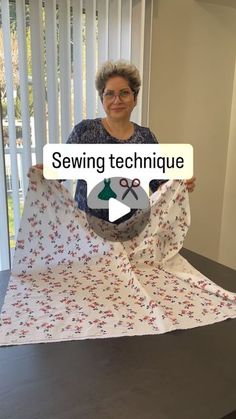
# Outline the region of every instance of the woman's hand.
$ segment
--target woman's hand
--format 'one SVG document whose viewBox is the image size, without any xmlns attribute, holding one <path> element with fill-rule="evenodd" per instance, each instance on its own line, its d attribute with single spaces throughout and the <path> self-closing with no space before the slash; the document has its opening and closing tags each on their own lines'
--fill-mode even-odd
<svg viewBox="0 0 236 419">
<path fill-rule="evenodd" d="M 37 164 L 31 167 L 32 168 L 36 168 L 42 170 L 43 170 L 43 164 Z M 29 178 L 29 171 L 27 175 Z"/>
<path fill-rule="evenodd" d="M 186 189 L 187 187 L 188 192 L 193 192 L 195 188 L 196 184 L 195 185 L 196 178 L 194 175 L 192 178 L 185 181 Z"/>
</svg>

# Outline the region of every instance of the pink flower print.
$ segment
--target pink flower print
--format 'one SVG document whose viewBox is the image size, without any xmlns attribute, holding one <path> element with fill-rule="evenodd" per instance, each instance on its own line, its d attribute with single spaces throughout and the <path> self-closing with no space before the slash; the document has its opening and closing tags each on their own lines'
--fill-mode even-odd
<svg viewBox="0 0 236 419">
<path fill-rule="evenodd" d="M 35 181 L 31 181 L 30 184 L 30 189 L 35 192 L 37 191 L 37 182 Z"/>
<path fill-rule="evenodd" d="M 52 328 L 54 327 L 54 325 L 50 323 L 45 322 L 45 323 L 42 324 L 41 327 L 44 328 L 45 331 L 47 331 Z"/>
<path fill-rule="evenodd" d="M 24 330 L 20 330 L 19 333 L 19 335 L 20 333 L 19 338 L 24 337 L 29 333 L 29 330 L 28 330 L 22 329 Z"/>
<path fill-rule="evenodd" d="M 28 241 L 31 242 L 33 240 L 34 236 L 32 231 L 29 232 Z"/>
<path fill-rule="evenodd" d="M 61 288 L 62 286 L 60 282 L 54 282 L 53 284 L 54 288 Z"/>
<path fill-rule="evenodd" d="M 64 245 L 58 245 L 58 253 L 63 253 L 64 251 Z"/>
<path fill-rule="evenodd" d="M 43 214 L 47 208 L 46 204 L 44 204 L 42 203 L 40 207 L 39 212 Z M 35 205 L 38 205 L 39 201 L 35 201 Z"/>
<path fill-rule="evenodd" d="M 2 319 L 2 323 L 5 325 L 9 325 L 12 324 L 11 319 L 11 317 L 3 317 Z"/>
<path fill-rule="evenodd" d="M 32 252 L 33 256 L 37 257 L 40 253 L 40 251 L 36 252 L 38 251 L 31 249 L 30 252 L 31 254 Z"/>
<path fill-rule="evenodd" d="M 63 321 L 64 319 L 64 317 L 62 313 L 59 313 L 54 316 L 56 320 L 58 320 L 59 322 L 59 320 Z"/>
<path fill-rule="evenodd" d="M 42 251 L 46 250 L 45 249 L 42 244 L 43 243 L 39 242 L 39 249 Z"/>
<path fill-rule="evenodd" d="M 77 252 L 73 251 L 69 251 L 68 254 L 69 254 L 73 257 L 75 257 L 77 254 Z M 62 251 L 58 251 L 61 253 L 63 253 L 63 249 Z"/>
<path fill-rule="evenodd" d="M 151 309 L 156 308 L 158 307 L 158 306 L 157 302 L 153 300 L 150 300 L 149 305 L 148 303 L 147 308 L 153 308 Z"/>
<path fill-rule="evenodd" d="M 18 240 L 17 244 L 17 248 L 20 249 L 24 249 L 24 246 L 25 240 Z"/>
<path fill-rule="evenodd" d="M 41 239 L 39 240 L 42 240 L 44 236 L 43 235 L 42 230 L 37 230 L 35 231 L 36 235 Z"/>
<path fill-rule="evenodd" d="M 44 192 L 42 194 L 42 198 L 43 196 L 46 200 L 47 201 L 51 200 L 50 199 L 50 195 Z"/>
<path fill-rule="evenodd" d="M 76 325 L 74 331 L 75 329 L 75 334 L 80 334 L 82 330 L 82 325 Z"/>
<path fill-rule="evenodd" d="M 104 312 L 104 316 L 103 317 L 105 318 L 114 317 L 114 315 L 111 310 L 108 310 Z"/>
</svg>

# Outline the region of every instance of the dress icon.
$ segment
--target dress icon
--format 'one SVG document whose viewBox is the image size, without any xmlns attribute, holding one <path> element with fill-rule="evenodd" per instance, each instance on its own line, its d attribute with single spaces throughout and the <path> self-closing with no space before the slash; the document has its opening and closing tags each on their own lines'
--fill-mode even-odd
<svg viewBox="0 0 236 419">
<path fill-rule="evenodd" d="M 104 179 L 104 187 L 100 193 L 98 194 L 98 198 L 102 200 L 109 200 L 111 198 L 116 198 L 117 196 L 117 194 L 112 190 L 110 186 L 111 180 L 109 179 Z"/>
</svg>

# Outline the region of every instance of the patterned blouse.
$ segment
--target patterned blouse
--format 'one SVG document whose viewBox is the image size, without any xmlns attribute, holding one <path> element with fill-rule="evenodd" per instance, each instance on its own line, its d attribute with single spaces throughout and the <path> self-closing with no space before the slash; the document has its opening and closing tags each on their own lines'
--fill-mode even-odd
<svg viewBox="0 0 236 419">
<path fill-rule="evenodd" d="M 83 120 L 74 127 L 67 141 L 68 144 L 87 144 L 96 143 L 117 144 L 121 142 L 121 141 L 112 136 L 108 132 L 103 126 L 101 117 L 94 119 L 89 119 Z M 87 205 L 87 185 L 85 180 L 78 179 L 75 195 L 75 199 L 77 202 L 80 209 L 97 217 L 108 221 L 108 209 L 90 209 Z M 122 142 L 123 145 L 132 143 L 141 144 L 158 143 L 156 138 L 149 128 L 143 127 L 133 122 L 134 126 L 134 133 L 130 138 Z M 152 180 L 150 183 L 150 189 L 154 192 L 158 189 L 159 185 L 166 181 L 160 180 Z M 132 216 L 136 210 L 132 209 L 127 215 L 117 220 L 117 224 L 124 221 Z"/>
</svg>

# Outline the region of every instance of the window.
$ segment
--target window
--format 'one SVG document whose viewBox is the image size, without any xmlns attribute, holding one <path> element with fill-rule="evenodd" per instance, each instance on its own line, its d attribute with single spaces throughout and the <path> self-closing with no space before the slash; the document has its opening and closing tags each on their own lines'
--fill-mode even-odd
<svg viewBox="0 0 236 419">
<path fill-rule="evenodd" d="M 13 250 L 20 222 L 20 218 L 27 189 L 27 173 L 30 165 L 42 162 L 43 145 L 49 142 L 65 142 L 74 124 L 85 118 L 93 118 L 102 114 L 103 110 L 96 94 L 93 81 L 98 66 L 107 59 L 127 59 L 135 63 L 140 70 L 144 87 L 139 97 L 139 105 L 135 108 L 134 120 L 145 125 L 148 121 L 149 66 L 152 12 L 152 0 L 52 0 L 48 1 L 36 0 L 0 0 L 0 67 L 1 71 L 0 82 L 1 104 L 0 165 L 0 195 L 6 197 L 0 216 L 0 269 L 7 269 L 9 265 L 9 246 Z"/>
</svg>

